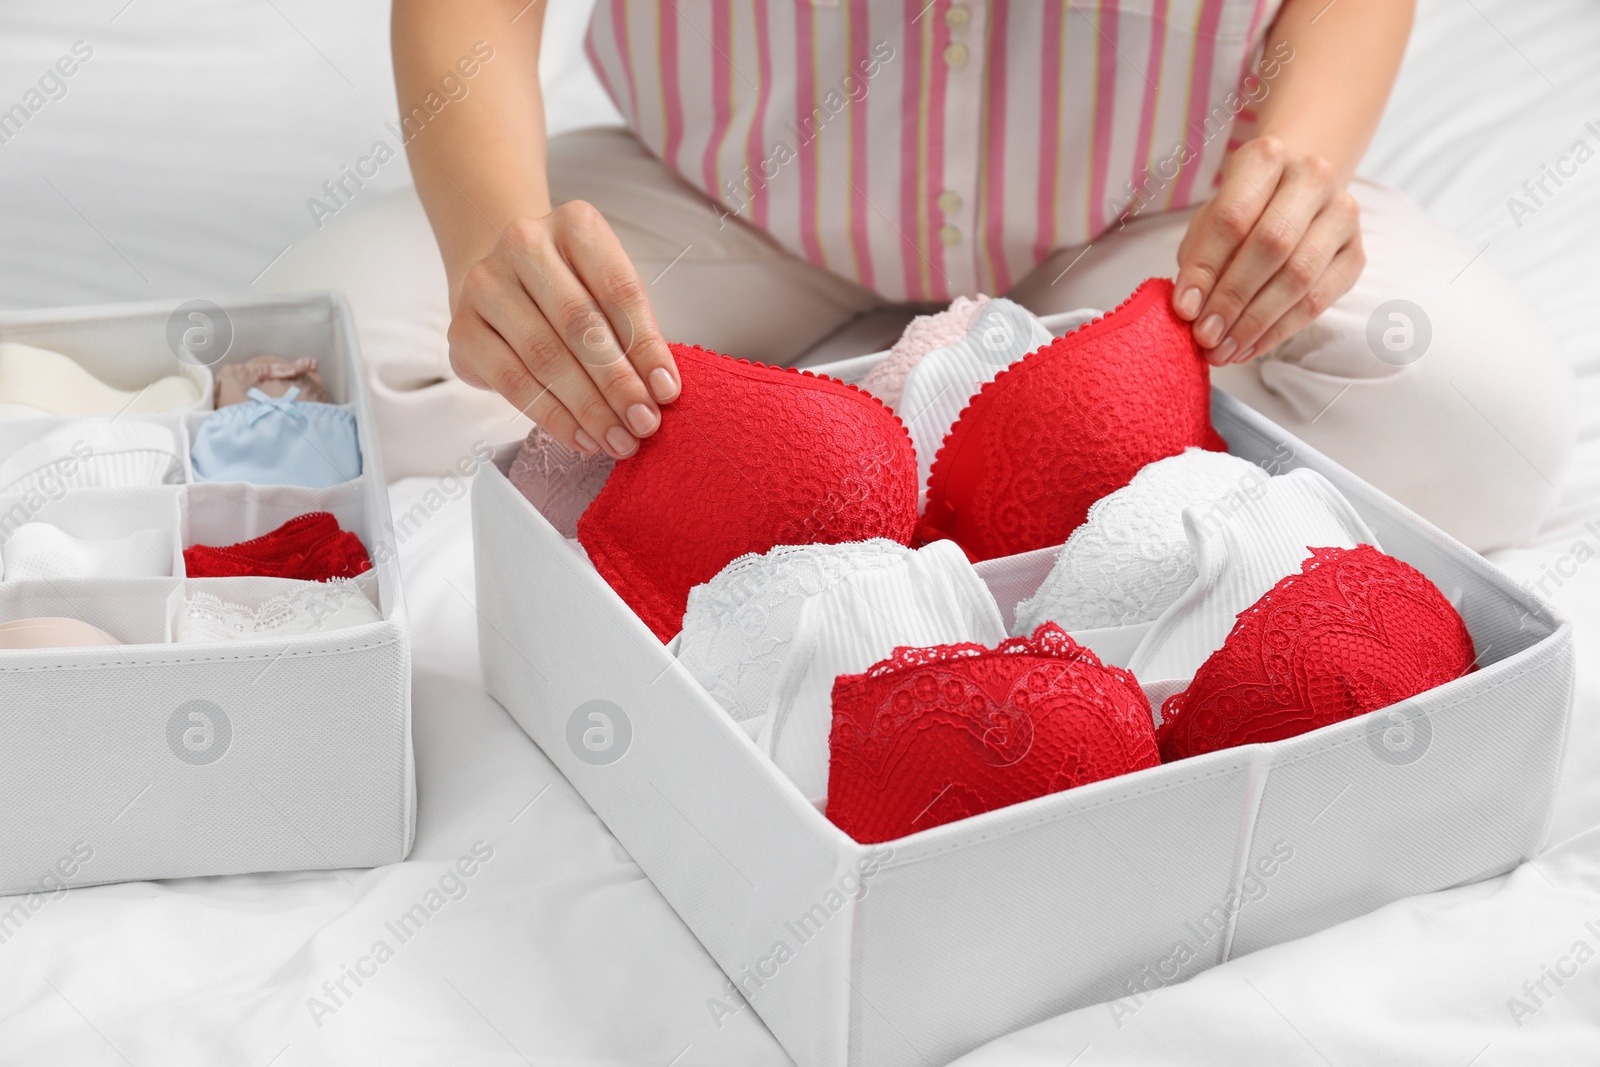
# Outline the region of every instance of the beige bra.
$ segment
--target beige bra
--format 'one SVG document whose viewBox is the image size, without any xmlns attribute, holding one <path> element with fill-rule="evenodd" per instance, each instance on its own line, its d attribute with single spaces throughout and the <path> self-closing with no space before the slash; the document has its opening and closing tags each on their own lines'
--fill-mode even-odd
<svg viewBox="0 0 1600 1067">
<path fill-rule="evenodd" d="M 180 373 L 162 377 L 134 391 L 125 391 L 106 384 L 77 362 L 60 353 L 15 342 L 0 342 L 0 417 L 107 415 L 165 412 L 194 407 L 211 394 L 211 373 L 203 367 L 183 365 Z"/>
<path fill-rule="evenodd" d="M 67 617 L 39 617 L 0 623 L 0 650 L 15 650 L 97 646 L 113 646 L 123 644 L 117 638 L 83 621 Z"/>
</svg>

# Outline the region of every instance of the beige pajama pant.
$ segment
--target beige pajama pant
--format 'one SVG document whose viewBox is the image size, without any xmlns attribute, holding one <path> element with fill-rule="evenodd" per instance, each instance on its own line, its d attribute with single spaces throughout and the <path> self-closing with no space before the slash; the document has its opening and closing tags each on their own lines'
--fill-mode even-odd
<svg viewBox="0 0 1600 1067">
<path fill-rule="evenodd" d="M 1575 385 L 1555 340 L 1533 307 L 1509 281 L 1400 192 L 1358 178 L 1351 190 L 1360 204 L 1368 266 L 1351 290 L 1311 326 L 1260 359 L 1215 371 L 1213 382 L 1476 549 L 1485 550 L 1524 542 L 1553 504 L 1571 457 L 1576 431 Z M 647 153 L 626 130 L 596 129 L 566 133 L 550 141 L 550 181 L 554 200 L 587 199 L 607 217 L 648 287 L 654 312 L 666 337 L 765 362 L 811 364 L 888 347 L 917 309 L 894 305 L 783 250 L 764 234 L 722 211 Z M 480 442 L 514 441 L 528 426 L 503 400 L 467 388 L 450 374 L 445 333 L 449 318 L 443 269 L 415 192 L 407 190 L 352 207 L 315 237 L 291 249 L 259 284 L 274 291 L 332 288 L 347 292 L 355 314 L 376 402 L 388 476 L 442 474 Z M 1061 249 L 1006 295 L 1041 315 L 1084 307 L 1110 309 L 1149 276 L 1173 276 L 1176 250 L 1192 212 L 1145 215 L 1083 247 Z"/>
</svg>

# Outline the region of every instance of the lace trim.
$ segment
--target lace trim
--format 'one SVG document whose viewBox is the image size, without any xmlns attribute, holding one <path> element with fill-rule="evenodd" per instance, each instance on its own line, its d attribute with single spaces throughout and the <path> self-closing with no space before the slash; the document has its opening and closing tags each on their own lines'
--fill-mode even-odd
<svg viewBox="0 0 1600 1067">
<path fill-rule="evenodd" d="M 979 643 L 965 642 L 925 647 L 899 647 L 887 658 L 856 677 L 879 678 L 950 661 L 999 656 L 1034 656 L 1086 664 L 1104 670 L 1124 683 L 1138 688 L 1138 683 L 1132 674 L 1124 669 L 1104 664 L 1092 650 L 1079 644 L 1054 622 L 1044 622 L 1031 635 L 1007 638 L 993 649 Z"/>
<path fill-rule="evenodd" d="M 380 621 L 381 617 L 372 606 L 360 584 L 349 580 L 324 583 L 307 583 L 303 588 L 270 597 L 254 607 L 225 600 L 214 594 L 202 591 L 189 594 L 185 599 L 186 639 L 233 639 L 296 633 L 311 633 Z M 349 617 L 332 627 L 324 627 L 325 622 L 338 619 L 342 612 Z"/>
</svg>

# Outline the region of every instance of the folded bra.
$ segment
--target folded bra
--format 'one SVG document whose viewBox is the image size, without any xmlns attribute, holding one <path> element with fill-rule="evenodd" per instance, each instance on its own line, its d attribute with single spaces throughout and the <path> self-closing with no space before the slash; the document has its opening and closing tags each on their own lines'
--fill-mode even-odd
<svg viewBox="0 0 1600 1067">
<path fill-rule="evenodd" d="M 881 842 L 1041 796 L 1157 765 L 1159 758 L 1148 702 L 1131 673 L 1104 664 L 1053 624 L 1044 624 L 1030 637 L 1007 639 L 994 649 L 977 643 L 901 649 L 861 674 L 839 677 L 832 687 L 832 720 L 826 816 L 859 843 Z"/>
<path fill-rule="evenodd" d="M 163 577 L 172 575 L 173 545 L 167 534 L 158 528 L 137 530 L 121 538 L 101 539 L 78 538 L 50 523 L 36 521 L 24 523 L 15 528 L 0 546 L 0 578 L 6 581 L 50 580 L 77 578 Z"/>
<path fill-rule="evenodd" d="M 980 294 L 972 298 L 958 297 L 946 308 L 933 314 L 915 316 L 886 355 L 875 364 L 860 381 L 860 387 L 880 399 L 892 409 L 900 410 L 903 391 L 910 372 L 927 353 L 948 344 L 957 342 L 968 332 L 974 319 L 991 300 L 987 295 Z"/>
<path fill-rule="evenodd" d="M 1016 606 L 1013 634 L 1024 635 L 1050 620 L 1070 632 L 1152 622 L 1193 583 L 1197 575 L 1192 548 L 1184 530 L 1183 510 L 1190 505 L 1223 501 L 1218 507 L 1228 507 L 1232 495 L 1254 494 L 1269 476 L 1259 466 L 1227 453 L 1190 448 L 1177 455 L 1148 464 L 1126 485 L 1091 505 L 1086 520 L 1069 536 L 1050 572 L 1032 597 Z"/>
<path fill-rule="evenodd" d="M 508 471 L 508 479 L 565 538 L 576 537 L 578 520 L 588 506 L 599 494 L 617 461 L 603 452 L 585 454 L 572 449 L 540 427 L 535 426 L 521 445 Z"/>
<path fill-rule="evenodd" d="M 296 579 L 317 582 L 354 577 L 370 569 L 372 565 L 367 552 L 357 536 L 340 528 L 334 515 L 327 512 L 312 512 L 294 518 L 266 534 L 247 541 L 220 547 L 195 545 L 183 550 L 187 576 L 191 578 L 257 576 Z"/>
<path fill-rule="evenodd" d="M 249 389 L 257 388 L 270 397 L 283 397 L 290 388 L 296 388 L 300 401 L 326 403 L 329 397 L 319 372 L 317 360 L 312 358 L 285 360 L 270 356 L 261 356 L 239 363 L 226 365 L 218 369 L 216 379 L 215 404 L 217 408 L 247 402 Z"/>
<path fill-rule="evenodd" d="M 274 595 L 253 606 L 235 603 L 205 591 L 190 593 L 178 618 L 175 636 L 180 643 L 269 639 L 334 631 L 382 620 L 380 615 L 357 582 L 335 581 L 310 585 L 286 593 Z"/>
<path fill-rule="evenodd" d="M 599 573 L 663 641 L 679 630 L 689 590 L 739 556 L 785 544 L 829 543 L 882 537 L 903 543 L 952 539 L 975 561 L 1061 543 L 1082 522 L 1091 503 L 1129 481 L 1144 464 L 1194 446 L 1226 450 L 1209 421 L 1208 369 L 1187 326 L 1170 311 L 1171 281 L 1151 279 L 1114 312 L 1034 352 L 988 383 L 957 420 L 932 466 L 926 515 L 917 525 L 917 457 L 903 424 L 871 394 L 822 376 L 734 360 L 697 348 L 672 345 L 683 382 L 680 398 L 663 411 L 661 428 L 615 469 L 577 524 L 578 538 Z"/>
<path fill-rule="evenodd" d="M 0 417 L 115 415 L 174 411 L 196 406 L 210 393 L 211 373 L 203 367 L 186 366 L 183 373 L 162 377 L 129 392 L 106 384 L 76 361 L 60 353 L 15 342 L 0 342 Z"/>
<path fill-rule="evenodd" d="M 248 389 L 246 402 L 227 405 L 208 415 L 196 430 L 191 452 L 191 462 L 197 482 L 231 482 L 323 488 L 352 480 L 361 474 L 362 462 L 354 413 L 340 406 L 299 400 L 299 386 L 292 386 L 280 397 L 273 397 L 255 387 Z"/>
<path fill-rule="evenodd" d="M 123 644 L 118 639 L 102 630 L 78 619 L 66 617 L 39 617 L 0 623 L 0 650 L 22 650 L 79 647 L 110 646 Z"/>
<path fill-rule="evenodd" d="M 1202 664 L 1189 687 L 1165 700 L 1157 738 L 1165 762 L 1239 745 L 1281 740 L 1391 705 L 1465 675 L 1474 667 L 1474 645 L 1459 614 L 1434 584 L 1413 567 L 1367 544 L 1351 548 L 1315 548 L 1295 572 L 1281 579 L 1240 616 L 1220 649 Z"/>
<path fill-rule="evenodd" d="M 174 432 L 163 424 L 126 419 L 103 420 L 82 419 L 54 427 L 0 461 L 0 495 L 38 492 L 55 496 L 65 489 L 92 487 L 133 487 L 165 484 L 182 480 L 182 462 Z"/>
</svg>

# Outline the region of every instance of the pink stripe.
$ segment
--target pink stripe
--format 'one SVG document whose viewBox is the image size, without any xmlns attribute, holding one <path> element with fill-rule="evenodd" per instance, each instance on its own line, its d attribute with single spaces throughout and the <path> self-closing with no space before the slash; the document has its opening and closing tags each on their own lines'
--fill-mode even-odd
<svg viewBox="0 0 1600 1067">
<path fill-rule="evenodd" d="M 874 271 L 868 227 L 869 205 L 867 195 L 869 175 L 868 121 L 870 117 L 867 100 L 863 99 L 850 107 L 851 139 L 851 235 L 857 279 L 865 289 L 875 290 Z M 851 78 L 864 79 L 863 68 L 868 63 L 869 27 L 868 11 L 866 3 L 856 3 L 850 7 L 850 28 Z"/>
<path fill-rule="evenodd" d="M 1131 177 L 1134 184 L 1134 191 L 1123 211 L 1133 209 L 1137 202 L 1137 192 L 1142 187 L 1148 171 L 1150 147 L 1159 95 L 1169 0 L 1155 0 L 1152 15 L 1150 46 L 1146 57 L 1146 82 L 1144 90 L 1134 165 Z"/>
<path fill-rule="evenodd" d="M 630 48 L 628 16 L 625 0 L 612 0 L 611 15 L 615 42 L 628 86 L 628 122 L 637 129 L 639 120 L 638 94 Z"/>
<path fill-rule="evenodd" d="M 1216 32 L 1225 0 L 1205 0 L 1200 19 L 1190 82 L 1189 111 L 1186 136 L 1194 157 L 1187 166 L 1182 167 L 1172 188 L 1169 206 L 1177 207 L 1186 206 L 1201 164 L 1205 141 L 1204 120 L 1210 104 L 1212 74 L 1217 48 Z"/>
<path fill-rule="evenodd" d="M 944 185 L 946 103 L 951 67 L 938 61 L 950 41 L 949 26 L 943 18 L 929 15 L 933 27 L 931 54 L 937 60 L 933 63 L 928 108 L 927 183 L 925 193 L 930 231 L 936 229 L 931 222 L 937 216 L 942 227 L 944 220 L 943 214 L 936 204 Z M 925 298 L 946 301 L 951 298 L 945 271 L 946 248 L 941 238 L 928 241 L 931 270 L 931 291 L 924 294 Z"/>
<path fill-rule="evenodd" d="M 756 111 L 746 142 L 746 155 L 751 177 L 751 219 L 756 227 L 766 229 L 769 199 L 766 189 L 766 177 L 761 169 L 767 149 L 764 139 L 766 131 L 767 113 L 772 91 L 773 72 L 768 27 L 769 18 L 767 5 L 763 2 L 754 5 L 759 77 Z"/>
<path fill-rule="evenodd" d="M 917 191 L 919 150 L 918 139 L 918 107 L 921 94 L 921 69 L 922 65 L 921 28 L 911 23 L 921 9 L 920 0 L 905 0 L 906 14 L 902 52 L 905 64 L 901 95 L 900 211 L 901 253 L 904 271 L 907 299 L 916 299 L 921 292 L 918 235 Z"/>
<path fill-rule="evenodd" d="M 820 132 L 815 120 L 815 13 L 810 4 L 796 4 L 796 125 L 798 129 L 800 172 L 800 225 L 802 244 L 807 258 L 817 265 L 826 266 L 826 260 L 820 243 L 817 219 L 817 187 L 818 183 L 816 137 Z"/>
<path fill-rule="evenodd" d="M 1087 233 L 1094 234 L 1100 233 L 1106 223 L 1105 190 L 1115 118 L 1117 91 L 1117 42 L 1120 19 L 1114 4 L 1109 11 L 1109 26 L 1100 24 L 1107 14 L 1106 6 L 1097 9 L 1095 113 L 1093 131 L 1089 204 L 1087 208 Z"/>
<path fill-rule="evenodd" d="M 1007 38 L 1009 0 L 994 0 L 990 40 L 999 54 L 989 56 L 987 64 L 987 111 L 985 125 L 985 205 L 987 245 L 994 282 L 994 293 L 1004 293 L 1010 289 L 1012 283 L 1005 257 L 1004 228 L 1004 197 L 1006 86 L 1004 54 Z"/>
<path fill-rule="evenodd" d="M 1039 136 L 1039 185 L 1036 205 L 1037 227 L 1033 251 L 1034 262 L 1042 262 L 1054 248 L 1057 234 L 1057 200 L 1060 176 L 1060 134 L 1061 110 L 1062 6 L 1052 3 L 1044 6 L 1041 38 L 1041 106 Z"/>
<path fill-rule="evenodd" d="M 684 170 L 678 158 L 684 131 L 683 106 L 679 73 L 678 27 L 678 13 L 675 5 L 669 4 L 659 9 L 660 45 L 659 67 L 663 94 L 665 129 L 665 140 L 662 159 L 682 174 Z"/>
<path fill-rule="evenodd" d="M 714 198 L 720 198 L 721 192 L 718 180 L 718 156 L 732 119 L 731 87 L 732 19 L 731 0 L 721 0 L 712 5 L 711 52 L 713 121 L 704 152 L 702 163 L 705 186 Z"/>
</svg>

